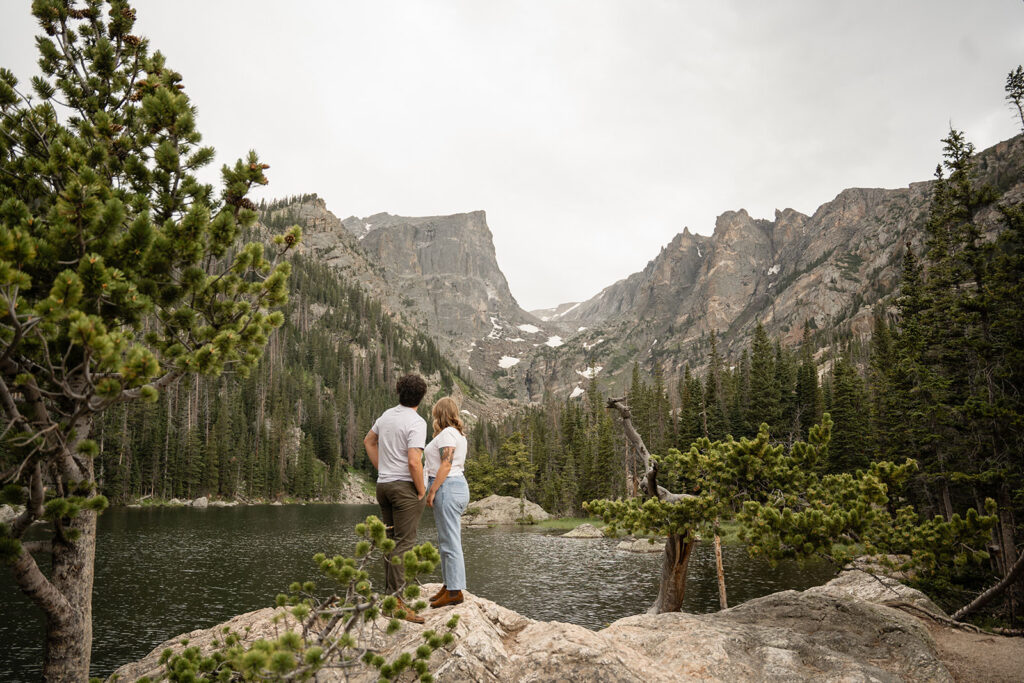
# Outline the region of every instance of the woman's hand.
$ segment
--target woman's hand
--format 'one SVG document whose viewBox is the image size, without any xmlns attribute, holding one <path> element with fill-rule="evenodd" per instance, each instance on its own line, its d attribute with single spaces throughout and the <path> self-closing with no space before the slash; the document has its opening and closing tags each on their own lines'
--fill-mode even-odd
<svg viewBox="0 0 1024 683">
<path fill-rule="evenodd" d="M 428 493 L 426 497 L 426 505 L 432 508 L 435 496 L 435 492 L 432 488 Z"/>
</svg>

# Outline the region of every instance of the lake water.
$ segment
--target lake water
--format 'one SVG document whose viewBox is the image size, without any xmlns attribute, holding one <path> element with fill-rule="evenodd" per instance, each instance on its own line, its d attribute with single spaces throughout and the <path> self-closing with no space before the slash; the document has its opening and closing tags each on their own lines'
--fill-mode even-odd
<svg viewBox="0 0 1024 683">
<path fill-rule="evenodd" d="M 319 580 L 312 558 L 315 553 L 351 555 L 355 541 L 354 524 L 379 511 L 376 506 L 332 505 L 296 505 L 197 509 L 185 508 L 110 509 L 99 517 L 94 595 L 94 632 L 92 675 L 105 677 L 122 664 L 139 659 L 163 641 L 182 633 L 218 624 L 238 614 L 271 605 L 275 596 L 295 580 Z M 561 532 L 528 527 L 465 529 L 463 536 L 470 591 L 534 619 L 567 621 L 596 630 L 620 618 L 645 611 L 656 597 L 661 553 L 639 554 L 617 551 L 612 539 L 564 539 Z M 42 643 L 42 618 L 34 606 L 19 593 L 6 567 L 1 567 L 0 582 L 0 681 L 33 681 L 39 678 Z M 727 587 L 730 605 L 783 589 L 802 589 L 825 582 L 834 574 L 827 565 L 783 562 L 774 568 L 764 561 L 749 558 L 742 546 L 723 547 Z M 713 547 L 707 542 L 696 549 L 691 560 L 684 611 L 700 613 L 719 609 Z M 420 541 L 438 542 L 429 509 L 420 527 Z M 373 585 L 382 585 L 383 568 L 376 567 Z"/>
</svg>

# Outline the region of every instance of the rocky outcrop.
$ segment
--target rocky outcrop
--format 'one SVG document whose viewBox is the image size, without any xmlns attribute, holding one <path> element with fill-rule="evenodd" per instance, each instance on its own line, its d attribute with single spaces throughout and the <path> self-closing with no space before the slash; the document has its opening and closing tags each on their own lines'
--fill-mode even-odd
<svg viewBox="0 0 1024 683">
<path fill-rule="evenodd" d="M 372 504 L 377 502 L 376 498 L 368 493 L 364 488 L 365 479 L 353 472 L 349 472 L 345 477 L 340 488 L 337 500 L 338 503 L 347 504 Z"/>
<path fill-rule="evenodd" d="M 577 538 L 584 539 L 603 538 L 604 534 L 602 530 L 588 523 L 585 523 L 578 526 L 569 532 L 561 535 L 564 538 Z"/>
<path fill-rule="evenodd" d="M 629 681 L 653 683 L 684 680 L 734 681 L 952 681 L 927 629 L 913 616 L 862 597 L 871 591 L 864 586 L 876 580 L 861 572 L 852 572 L 823 587 L 802 592 L 783 591 L 720 612 L 701 615 L 674 613 L 626 617 L 597 632 L 573 624 L 535 621 L 470 593 L 463 604 L 425 612 L 425 625 L 406 624 L 390 641 L 364 641 L 390 659 L 421 644 L 423 630 L 445 631 L 444 624 L 454 612 L 460 615 L 455 644 L 431 657 L 430 670 L 437 681 Z M 226 625 L 239 633 L 249 629 L 251 637 L 273 637 L 277 632 L 272 608 L 237 617 L 221 626 L 177 637 L 155 648 L 144 660 L 121 668 L 114 674 L 124 681 L 159 673 L 158 661 L 163 648 L 180 649 L 186 636 L 190 645 L 206 650 Z M 318 675 L 317 681 L 346 680 L 344 672 L 328 668 Z M 375 681 L 376 671 L 350 671 L 348 681 Z M 438 586 L 424 586 L 428 594 Z"/>
<path fill-rule="evenodd" d="M 9 524 L 20 514 L 20 510 L 5 504 L 0 506 L 0 524 Z"/>
<path fill-rule="evenodd" d="M 523 501 L 519 498 L 506 496 L 493 495 L 470 503 L 462 519 L 462 523 L 467 526 L 478 526 L 511 525 L 536 522 L 548 519 L 552 516 L 538 505 L 529 501 Z"/>
</svg>

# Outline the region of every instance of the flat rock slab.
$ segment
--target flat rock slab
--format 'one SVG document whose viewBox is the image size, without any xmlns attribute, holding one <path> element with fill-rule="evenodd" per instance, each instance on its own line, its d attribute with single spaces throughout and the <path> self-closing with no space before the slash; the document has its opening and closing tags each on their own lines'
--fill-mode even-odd
<svg viewBox="0 0 1024 683">
<path fill-rule="evenodd" d="M 477 501 L 471 502 L 462 518 L 462 523 L 467 526 L 513 525 L 540 521 L 548 519 L 552 516 L 537 504 L 514 497 L 492 495 Z"/>
<path fill-rule="evenodd" d="M 868 593 L 862 584 L 875 579 L 862 574 L 841 580 L 831 590 L 783 591 L 720 612 L 701 615 L 675 613 L 622 618 L 599 632 L 563 622 L 538 622 L 467 592 L 464 604 L 424 612 L 425 625 L 407 624 L 388 641 L 368 628 L 361 641 L 390 659 L 421 644 L 424 629 L 442 632 L 451 614 L 460 614 L 456 643 L 432 656 L 429 668 L 437 681 L 584 681 L 654 683 L 685 680 L 720 681 L 950 681 L 954 680 L 937 655 L 935 643 L 922 622 L 903 612 L 855 596 Z M 281 626 L 271 623 L 278 610 L 268 608 L 237 617 L 221 626 L 181 636 L 159 646 L 143 660 L 115 671 L 122 681 L 160 673 L 159 655 L 166 646 L 179 650 L 182 637 L 205 650 L 225 625 L 241 633 L 248 627 L 251 637 L 273 637 Z M 327 668 L 318 674 L 316 681 L 346 681 L 342 671 Z M 348 681 L 377 681 L 376 670 L 350 671 Z M 424 585 L 424 594 L 431 594 L 439 585 Z"/>
<path fill-rule="evenodd" d="M 569 532 L 561 535 L 565 538 L 580 538 L 584 539 L 603 538 L 604 534 L 602 530 L 588 523 L 585 523 L 578 526 Z"/>
</svg>

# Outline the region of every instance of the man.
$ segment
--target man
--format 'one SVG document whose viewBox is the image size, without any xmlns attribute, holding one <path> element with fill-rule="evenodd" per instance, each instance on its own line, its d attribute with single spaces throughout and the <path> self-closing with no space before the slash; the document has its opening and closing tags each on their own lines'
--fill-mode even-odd
<svg viewBox="0 0 1024 683">
<path fill-rule="evenodd" d="M 395 541 L 395 547 L 390 556 L 385 558 L 386 570 L 386 589 L 389 594 L 398 594 L 404 583 L 403 554 L 415 546 L 419 521 L 424 509 L 425 485 L 421 458 L 426 439 L 426 421 L 415 412 L 426 391 L 426 382 L 417 374 L 408 374 L 398 380 L 396 386 L 400 405 L 388 409 L 377 419 L 364 439 L 364 445 L 371 462 L 378 471 L 376 495 L 381 508 L 382 518 L 388 529 L 388 537 Z M 399 609 L 404 610 L 407 620 L 417 623 L 425 622 L 402 602 L 399 595 Z"/>
</svg>

